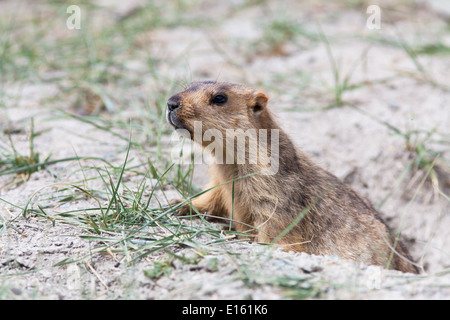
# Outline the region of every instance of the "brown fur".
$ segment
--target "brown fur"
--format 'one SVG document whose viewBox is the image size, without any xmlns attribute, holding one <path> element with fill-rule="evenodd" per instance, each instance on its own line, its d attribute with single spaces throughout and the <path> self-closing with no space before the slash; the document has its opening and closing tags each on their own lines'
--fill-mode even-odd
<svg viewBox="0 0 450 320">
<path fill-rule="evenodd" d="M 404 245 L 392 236 L 387 226 L 371 204 L 360 196 L 349 186 L 310 160 L 306 155 L 296 148 L 284 131 L 277 125 L 272 114 L 266 107 L 268 99 L 264 93 L 236 84 L 207 81 L 191 83 L 185 91 L 176 94 L 169 99 L 168 121 L 176 127 L 186 129 L 193 133 L 193 121 L 202 121 L 203 133 L 210 128 L 219 129 L 225 138 L 226 129 L 268 129 L 270 138 L 271 129 L 279 129 L 279 171 L 274 175 L 257 174 L 265 167 L 259 162 L 255 164 L 213 164 L 210 169 L 211 180 L 206 189 L 214 188 L 192 200 L 192 204 L 199 212 L 234 220 L 234 229 L 248 234 L 258 242 L 269 243 L 275 242 L 289 250 L 321 255 L 336 255 L 342 258 L 391 268 L 405 272 L 418 273 L 418 269 L 411 263 L 411 259 Z M 217 105 L 212 102 L 213 97 L 218 94 L 226 95 L 227 99 L 226 103 Z M 180 212 L 187 213 L 191 209 L 186 205 Z M 234 204 L 232 207 L 232 198 L 233 178 L 234 180 Z M 270 155 L 272 151 L 268 143 L 266 149 Z M 205 146 L 211 142 L 196 141 Z"/>
</svg>

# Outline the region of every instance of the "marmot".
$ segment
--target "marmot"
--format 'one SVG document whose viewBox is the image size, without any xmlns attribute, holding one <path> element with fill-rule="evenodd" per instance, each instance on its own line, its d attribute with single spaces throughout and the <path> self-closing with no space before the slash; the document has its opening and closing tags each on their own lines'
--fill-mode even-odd
<svg viewBox="0 0 450 320">
<path fill-rule="evenodd" d="M 342 258 L 412 273 L 419 273 L 402 242 L 390 230 L 379 214 L 368 201 L 360 196 L 348 185 L 315 163 L 294 145 L 288 136 L 278 125 L 267 107 L 268 97 L 262 92 L 239 84 L 211 81 L 192 82 L 184 91 L 172 96 L 168 101 L 167 121 L 177 129 L 184 129 L 193 135 L 195 122 L 201 125 L 201 136 L 211 129 L 218 131 L 219 137 L 223 150 L 213 150 L 214 157 L 223 160 L 210 166 L 210 182 L 206 188 L 210 190 L 193 199 L 191 203 L 198 211 L 212 216 L 232 219 L 235 230 L 247 234 L 256 241 L 266 243 L 276 243 L 286 249 L 318 255 L 335 255 Z M 260 157 L 250 159 L 250 141 L 258 141 L 259 151 L 263 151 L 279 162 L 270 172 L 269 164 Z M 248 134 L 244 153 L 239 162 L 236 141 L 251 128 L 254 135 Z M 191 206 L 185 205 L 178 211 L 184 214 L 189 213 Z M 205 148 L 210 142 L 194 137 Z M 272 139 L 276 134 L 278 142 L 275 149 Z M 261 131 L 270 143 L 263 143 Z M 231 132 L 236 133 L 231 138 L 226 135 Z"/>
</svg>

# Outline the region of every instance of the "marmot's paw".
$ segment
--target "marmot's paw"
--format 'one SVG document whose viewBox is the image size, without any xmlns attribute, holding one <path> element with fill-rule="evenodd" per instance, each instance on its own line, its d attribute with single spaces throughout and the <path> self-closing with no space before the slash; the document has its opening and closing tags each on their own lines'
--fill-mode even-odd
<svg viewBox="0 0 450 320">
<path fill-rule="evenodd" d="M 173 200 L 169 202 L 168 206 L 172 207 L 184 202 L 184 205 L 178 207 L 173 213 L 174 215 L 181 216 L 187 216 L 191 214 L 196 214 L 195 210 L 191 209 L 191 208 L 188 202 L 183 201 L 185 200 L 177 199 L 179 200 Z"/>
</svg>

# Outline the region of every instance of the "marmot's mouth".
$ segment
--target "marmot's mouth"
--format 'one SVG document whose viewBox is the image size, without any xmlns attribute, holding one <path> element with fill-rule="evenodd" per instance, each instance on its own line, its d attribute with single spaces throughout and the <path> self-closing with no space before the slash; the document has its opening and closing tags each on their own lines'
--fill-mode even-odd
<svg viewBox="0 0 450 320">
<path fill-rule="evenodd" d="M 176 115 L 176 112 L 172 111 L 168 111 L 167 116 L 167 121 L 176 129 L 186 129 L 184 125 L 181 123 Z"/>
</svg>

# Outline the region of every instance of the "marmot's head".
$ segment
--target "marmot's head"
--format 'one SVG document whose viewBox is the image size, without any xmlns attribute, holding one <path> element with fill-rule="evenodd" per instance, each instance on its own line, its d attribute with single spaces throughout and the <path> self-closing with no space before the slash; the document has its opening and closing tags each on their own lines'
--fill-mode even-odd
<svg viewBox="0 0 450 320">
<path fill-rule="evenodd" d="M 194 132 L 194 122 L 201 122 L 202 134 L 207 130 L 212 129 L 220 130 L 224 134 L 227 129 L 241 129 L 246 130 L 250 128 L 260 129 L 264 127 L 264 118 L 268 116 L 266 108 L 268 97 L 262 92 L 241 85 L 223 82 L 207 81 L 192 82 L 185 90 L 172 96 L 168 101 L 167 119 L 169 123 L 177 129 L 187 129 L 192 135 Z"/>
</svg>

